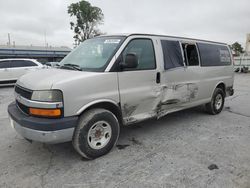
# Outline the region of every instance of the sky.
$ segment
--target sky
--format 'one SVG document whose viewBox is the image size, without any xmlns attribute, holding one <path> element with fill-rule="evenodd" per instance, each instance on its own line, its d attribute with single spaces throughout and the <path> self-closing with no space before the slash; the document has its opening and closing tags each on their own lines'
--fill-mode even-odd
<svg viewBox="0 0 250 188">
<path fill-rule="evenodd" d="M 99 27 L 101 31 L 108 34 L 119 33 L 149 33 L 187 37 L 224 42 L 231 44 L 238 40 L 245 48 L 246 34 L 250 32 L 250 0 L 161 0 L 88 0 L 92 5 L 101 8 L 104 14 L 104 23 Z M 8 41 L 8 33 L 10 33 L 11 43 L 15 42 L 16 45 L 36 45 L 43 46 L 47 43 L 51 46 L 65 46 L 72 47 L 74 42 L 73 37 L 73 32 L 70 27 L 69 23 L 71 19 L 67 12 L 67 8 L 72 2 L 76 2 L 80 0 L 0 0 L 0 45 L 5 45 Z"/>
</svg>

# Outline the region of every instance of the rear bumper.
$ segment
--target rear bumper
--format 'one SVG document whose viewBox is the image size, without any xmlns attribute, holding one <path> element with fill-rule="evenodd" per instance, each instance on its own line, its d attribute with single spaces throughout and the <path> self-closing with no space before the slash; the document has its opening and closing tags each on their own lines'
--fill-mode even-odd
<svg viewBox="0 0 250 188">
<path fill-rule="evenodd" d="M 74 133 L 74 131 L 78 121 L 78 117 L 69 117 L 57 119 L 40 118 L 29 116 L 21 112 L 17 107 L 15 103 L 11 103 L 8 107 L 8 111 L 12 127 L 22 136 L 27 139 L 44 143 L 51 143 L 49 144 L 60 143 L 70 141 L 71 141 Z"/>
</svg>

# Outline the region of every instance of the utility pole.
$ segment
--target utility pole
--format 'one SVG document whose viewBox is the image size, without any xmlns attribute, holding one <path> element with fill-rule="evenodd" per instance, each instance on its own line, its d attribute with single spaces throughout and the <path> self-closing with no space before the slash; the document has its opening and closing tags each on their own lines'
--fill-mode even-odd
<svg viewBox="0 0 250 188">
<path fill-rule="evenodd" d="M 44 38 L 45 46 L 47 49 L 48 46 L 46 34 L 46 30 L 44 30 Z"/>
<path fill-rule="evenodd" d="M 12 44 L 11 43 L 10 37 L 10 33 L 8 33 L 8 45 Z"/>
</svg>

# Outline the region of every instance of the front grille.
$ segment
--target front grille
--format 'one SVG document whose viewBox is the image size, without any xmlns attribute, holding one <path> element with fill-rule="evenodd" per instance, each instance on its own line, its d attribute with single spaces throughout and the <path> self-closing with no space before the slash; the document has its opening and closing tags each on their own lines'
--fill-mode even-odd
<svg viewBox="0 0 250 188">
<path fill-rule="evenodd" d="M 15 87 L 15 92 L 23 97 L 27 99 L 31 99 L 32 93 L 32 91 L 27 89 L 25 89 L 17 85 Z"/>
<path fill-rule="evenodd" d="M 26 114 L 29 114 L 29 108 L 26 106 L 17 101 L 16 100 L 16 104 L 20 110 Z"/>
</svg>

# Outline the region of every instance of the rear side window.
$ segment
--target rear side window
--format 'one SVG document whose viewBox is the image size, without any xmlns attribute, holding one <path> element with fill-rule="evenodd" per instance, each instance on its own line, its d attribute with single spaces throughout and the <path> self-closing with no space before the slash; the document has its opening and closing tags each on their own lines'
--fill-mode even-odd
<svg viewBox="0 0 250 188">
<path fill-rule="evenodd" d="M 25 66 L 37 66 L 37 64 L 31 61 L 24 61 L 23 64 Z"/>
<path fill-rule="evenodd" d="M 164 59 L 164 66 L 165 70 L 172 69 L 170 68 L 182 67 L 183 65 L 183 58 L 181 48 L 179 41 L 173 41 L 163 40 L 161 41 L 163 53 Z"/>
<path fill-rule="evenodd" d="M 25 67 L 34 66 L 38 66 L 33 62 L 25 60 L 13 60 L 12 63 L 12 67 Z"/>
<path fill-rule="evenodd" d="M 227 46 L 218 45 L 212 44 L 198 43 L 198 46 L 200 54 L 201 62 L 201 66 L 222 66 L 231 65 L 231 58 L 229 50 L 228 50 Z"/>
<path fill-rule="evenodd" d="M 0 61 L 0 69 L 3 68 L 10 68 L 11 66 L 11 62 L 9 61 Z"/>
</svg>

